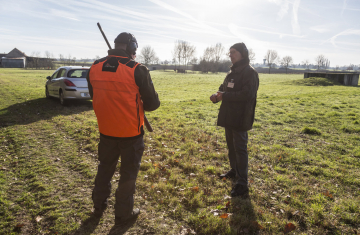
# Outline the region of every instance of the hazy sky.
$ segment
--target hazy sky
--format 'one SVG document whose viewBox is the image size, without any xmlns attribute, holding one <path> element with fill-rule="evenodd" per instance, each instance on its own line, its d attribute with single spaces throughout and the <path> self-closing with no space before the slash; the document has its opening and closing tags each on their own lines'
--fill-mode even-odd
<svg viewBox="0 0 360 235">
<path fill-rule="evenodd" d="M 248 47 L 253 49 L 256 55 L 256 62 L 261 62 L 268 49 L 276 50 L 281 57 L 289 55 L 293 57 L 294 63 L 300 63 L 306 59 L 313 63 L 316 56 L 322 54 L 329 58 L 332 66 L 339 65 L 360 64 L 360 0 L 216 0 L 184 0 L 180 1 L 150 0 L 128 1 L 73 0 L 0 0 L 0 53 L 7 53 L 15 47 L 29 55 L 35 52 L 40 52 L 42 56 L 46 50 L 52 52 L 56 58 L 61 54 L 78 58 L 93 58 L 97 55 L 103 58 L 107 53 L 107 47 L 95 23 L 100 22 L 105 33 L 112 45 L 114 39 L 119 33 L 124 31 L 133 33 L 139 42 L 139 49 L 146 45 L 151 45 L 161 60 L 171 60 L 175 40 L 185 40 L 197 47 L 197 57 L 202 56 L 204 49 L 219 42 L 223 44 L 227 50 L 233 43 L 244 42 Z"/>
</svg>

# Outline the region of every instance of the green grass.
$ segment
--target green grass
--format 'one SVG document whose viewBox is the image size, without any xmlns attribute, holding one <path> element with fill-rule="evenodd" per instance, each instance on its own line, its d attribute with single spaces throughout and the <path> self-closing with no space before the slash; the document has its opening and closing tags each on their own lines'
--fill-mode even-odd
<svg viewBox="0 0 360 235">
<path fill-rule="evenodd" d="M 99 138 L 96 119 L 90 102 L 75 102 L 63 108 L 56 99 L 45 100 L 44 84 L 51 71 L 12 69 L 0 69 L 0 234 L 120 234 L 126 232 L 133 234 L 179 234 L 194 231 L 199 234 L 281 234 L 289 222 L 297 227 L 291 234 L 355 234 L 360 232 L 360 192 L 360 150 L 359 145 L 360 97 L 359 88 L 319 83 L 312 85 L 301 83 L 303 75 L 269 74 L 260 74 L 260 85 L 254 127 L 249 133 L 249 167 L 250 199 L 229 198 L 232 182 L 221 180 L 216 176 L 229 170 L 224 130 L 215 126 L 219 105 L 209 102 L 209 96 L 216 91 L 226 74 L 176 74 L 172 72 L 155 71 L 151 72 L 154 84 L 161 100 L 161 108 L 146 114 L 155 131 L 144 135 L 146 146 L 138 179 L 134 205 L 143 211 L 134 224 L 120 228 L 114 227 L 114 192 L 119 176 L 117 172 L 113 179 L 113 191 L 109 201 L 109 207 L 101 219 L 90 218 L 92 206 L 91 195 L 97 164 L 97 145 Z M 225 218 L 218 217 L 226 213 L 231 216 Z"/>
</svg>

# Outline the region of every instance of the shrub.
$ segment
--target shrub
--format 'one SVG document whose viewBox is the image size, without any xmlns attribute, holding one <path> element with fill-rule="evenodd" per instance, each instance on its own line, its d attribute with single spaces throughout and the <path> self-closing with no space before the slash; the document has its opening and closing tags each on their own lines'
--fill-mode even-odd
<svg viewBox="0 0 360 235">
<path fill-rule="evenodd" d="M 313 86 L 326 86 L 341 85 L 337 82 L 332 80 L 326 79 L 328 78 L 314 77 L 309 77 L 311 78 L 306 78 L 298 80 L 294 80 L 292 83 L 296 85 Z"/>
<path fill-rule="evenodd" d="M 304 127 L 301 132 L 305 134 L 316 135 L 321 135 L 321 133 L 318 129 L 311 127 Z"/>
</svg>

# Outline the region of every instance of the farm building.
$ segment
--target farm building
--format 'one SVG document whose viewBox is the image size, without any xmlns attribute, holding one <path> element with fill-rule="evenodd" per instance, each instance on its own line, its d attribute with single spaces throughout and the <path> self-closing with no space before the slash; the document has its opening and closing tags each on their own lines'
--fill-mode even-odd
<svg viewBox="0 0 360 235">
<path fill-rule="evenodd" d="M 27 55 L 16 48 L 15 48 L 7 54 L 1 54 L 0 61 L 0 66 L 6 68 L 24 68 L 26 64 L 27 56 Z"/>
<path fill-rule="evenodd" d="M 1 61 L 1 66 L 4 68 L 24 68 L 25 66 L 26 61 L 26 57 L 21 57 L 19 58 L 2 58 Z"/>
<path fill-rule="evenodd" d="M 348 86 L 356 86 L 358 85 L 359 77 L 359 73 L 353 72 L 314 72 L 310 71 L 312 72 L 305 72 L 304 74 L 304 78 L 315 77 L 321 77 L 336 81 L 340 83 L 341 84 Z"/>
</svg>

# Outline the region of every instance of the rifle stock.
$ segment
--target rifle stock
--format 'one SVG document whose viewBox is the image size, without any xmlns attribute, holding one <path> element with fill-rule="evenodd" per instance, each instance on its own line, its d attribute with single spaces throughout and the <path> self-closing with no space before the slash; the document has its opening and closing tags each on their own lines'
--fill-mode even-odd
<svg viewBox="0 0 360 235">
<path fill-rule="evenodd" d="M 146 127 L 146 128 L 149 132 L 153 132 L 153 129 L 147 118 L 145 114 L 144 115 L 144 123 Z M 99 22 L 98 21 L 97 25 L 99 29 L 102 34 L 102 35 L 108 46 L 110 50 L 112 49 L 102 29 Z"/>
</svg>

